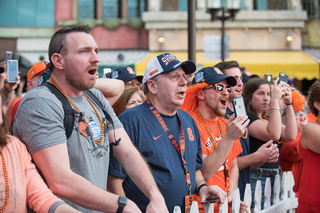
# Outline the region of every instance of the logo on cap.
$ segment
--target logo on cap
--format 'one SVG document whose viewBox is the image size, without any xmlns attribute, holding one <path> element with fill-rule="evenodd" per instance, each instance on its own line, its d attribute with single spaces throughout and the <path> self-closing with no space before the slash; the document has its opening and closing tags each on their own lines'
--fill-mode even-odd
<svg viewBox="0 0 320 213">
<path fill-rule="evenodd" d="M 198 72 L 195 77 L 195 82 L 199 83 L 201 80 L 202 82 L 202 80 L 204 77 L 203 72 Z"/>
<path fill-rule="evenodd" d="M 171 63 L 173 61 L 179 61 L 174 55 L 170 54 L 168 54 L 164 55 L 161 59 L 161 61 L 165 64 L 163 65 L 168 66 L 170 62 Z"/>
<path fill-rule="evenodd" d="M 117 79 L 119 77 L 118 72 L 119 71 L 113 71 L 111 75 L 111 76 L 113 79 Z"/>
<path fill-rule="evenodd" d="M 131 74 L 135 74 L 135 73 L 131 67 L 127 67 L 127 71 Z"/>
<path fill-rule="evenodd" d="M 151 71 L 149 75 L 151 76 L 158 72 L 158 69 L 153 70 L 152 73 Z"/>
<path fill-rule="evenodd" d="M 214 70 L 219 74 L 224 74 L 220 71 L 221 70 L 216 67 L 214 67 Z"/>
</svg>

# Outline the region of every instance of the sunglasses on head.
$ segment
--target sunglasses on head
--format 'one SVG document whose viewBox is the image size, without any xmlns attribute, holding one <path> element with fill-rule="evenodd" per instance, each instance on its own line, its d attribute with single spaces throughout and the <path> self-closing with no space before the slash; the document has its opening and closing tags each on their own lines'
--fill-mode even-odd
<svg viewBox="0 0 320 213">
<path fill-rule="evenodd" d="M 212 84 L 214 85 L 209 85 L 209 86 L 205 88 L 207 89 L 211 89 L 209 88 L 215 87 L 216 91 L 220 93 L 221 93 L 226 89 L 229 94 L 232 93 L 232 90 L 230 86 L 228 85 L 216 84 Z"/>
<path fill-rule="evenodd" d="M 296 116 L 300 114 L 301 112 L 305 114 L 307 114 L 307 111 L 304 109 L 300 111 L 294 111 L 295 115 Z"/>
</svg>

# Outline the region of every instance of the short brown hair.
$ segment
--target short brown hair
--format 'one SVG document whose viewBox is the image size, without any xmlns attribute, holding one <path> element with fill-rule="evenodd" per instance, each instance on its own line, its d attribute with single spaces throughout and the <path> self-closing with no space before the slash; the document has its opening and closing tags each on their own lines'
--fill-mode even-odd
<svg viewBox="0 0 320 213">
<path fill-rule="evenodd" d="M 49 45 L 49 49 L 48 54 L 50 63 L 48 68 L 52 71 L 54 66 L 51 60 L 51 57 L 54 53 L 67 54 L 66 43 L 65 39 L 67 34 L 73 32 L 84 32 L 88 34 L 92 33 L 91 32 L 91 28 L 87 25 L 70 25 L 62 28 L 55 32 L 50 41 Z"/>
<path fill-rule="evenodd" d="M 117 101 L 112 106 L 117 116 L 124 111 L 125 111 L 126 106 L 129 100 L 135 92 L 136 93 L 141 97 L 142 101 L 146 100 L 144 96 L 138 87 L 125 87 L 124 91 Z"/>
<path fill-rule="evenodd" d="M 231 68 L 235 68 L 233 67 L 239 68 L 239 65 L 237 61 L 223 61 L 225 62 L 221 62 L 215 65 L 214 67 L 216 67 L 222 71 L 223 73 L 224 74 L 225 74 L 225 70 Z"/>
<path fill-rule="evenodd" d="M 313 113 L 317 118 L 318 116 L 318 109 L 314 107 L 314 102 L 319 102 L 320 104 L 320 80 L 318 79 L 312 84 L 310 88 L 310 92 L 308 98 L 308 105 L 311 113 Z"/>
</svg>

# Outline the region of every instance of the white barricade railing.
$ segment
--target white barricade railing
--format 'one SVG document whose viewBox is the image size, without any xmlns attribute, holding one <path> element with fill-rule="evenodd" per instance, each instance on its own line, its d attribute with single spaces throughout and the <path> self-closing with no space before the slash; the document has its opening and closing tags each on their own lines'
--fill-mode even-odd
<svg viewBox="0 0 320 213">
<path fill-rule="evenodd" d="M 266 179 L 265 187 L 264 204 L 263 210 L 261 210 L 261 205 L 262 193 L 261 182 L 257 181 L 256 185 L 255 194 L 253 200 L 254 204 L 254 209 L 251 210 L 252 197 L 251 196 L 251 188 L 250 183 L 246 185 L 244 196 L 244 203 L 246 203 L 248 207 L 248 211 L 254 213 L 278 213 L 282 212 L 285 213 L 290 212 L 290 213 L 294 212 L 298 205 L 298 200 L 295 196 L 294 191 L 293 193 L 294 179 L 291 171 L 288 172 L 283 172 L 282 177 L 282 183 L 280 186 L 280 177 L 278 174 L 275 178 L 273 194 L 273 201 L 272 206 L 270 201 L 271 195 L 271 183 L 270 178 Z M 234 195 L 232 205 L 232 213 L 238 213 L 240 208 L 240 196 L 239 189 L 235 188 Z M 190 213 L 199 213 L 198 203 L 194 200 L 191 207 Z M 228 213 L 228 204 L 226 201 L 221 207 L 220 205 L 219 213 Z M 207 205 L 206 213 L 214 213 L 214 204 Z M 173 212 L 176 213 L 181 213 L 180 207 L 176 206 Z M 280 190 L 281 192 L 281 199 L 280 196 Z"/>
</svg>

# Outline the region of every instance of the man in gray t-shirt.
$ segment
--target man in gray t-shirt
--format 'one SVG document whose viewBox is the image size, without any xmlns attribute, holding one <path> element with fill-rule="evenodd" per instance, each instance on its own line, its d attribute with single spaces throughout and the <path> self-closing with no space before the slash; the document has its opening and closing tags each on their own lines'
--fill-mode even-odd
<svg viewBox="0 0 320 213">
<path fill-rule="evenodd" d="M 26 94 L 19 106 L 13 126 L 13 134 L 27 145 L 28 150 L 32 155 L 34 162 L 43 174 L 51 190 L 62 198 L 70 205 L 83 212 L 93 212 L 93 210 L 103 212 L 139 212 L 137 206 L 131 201 L 125 198 L 106 191 L 110 147 L 109 143 L 121 138 L 120 144 L 113 148 L 115 156 L 132 179 L 141 189 L 150 200 L 147 211 L 154 212 L 168 212 L 163 198 L 147 165 L 137 150 L 133 145 L 109 104 L 101 93 L 95 89 L 90 89 L 94 86 L 98 69 L 98 47 L 90 33 L 90 27 L 81 25 L 64 27 L 56 32 L 51 39 L 49 47 L 50 68 L 52 75 L 49 81 L 65 96 L 73 107 L 79 114 L 75 115 L 75 120 L 71 136 L 67 140 L 64 125 L 64 111 L 61 103 L 53 93 L 46 87 L 42 86 L 35 88 Z M 102 105 L 103 110 L 81 91 L 89 90 L 95 95 Z M 103 109 L 109 114 L 114 122 L 114 127 L 106 120 Z"/>
</svg>

